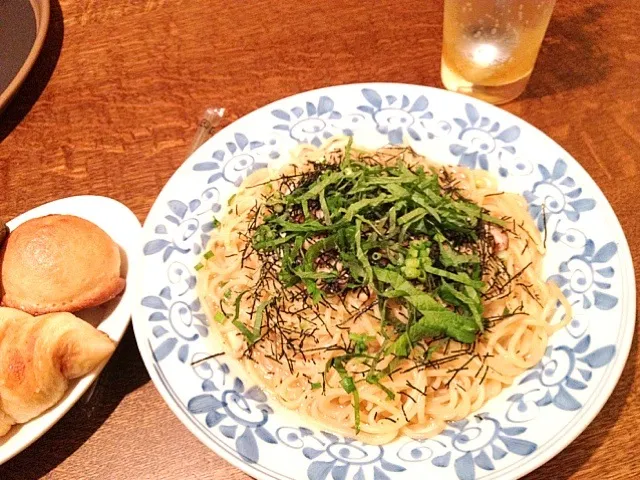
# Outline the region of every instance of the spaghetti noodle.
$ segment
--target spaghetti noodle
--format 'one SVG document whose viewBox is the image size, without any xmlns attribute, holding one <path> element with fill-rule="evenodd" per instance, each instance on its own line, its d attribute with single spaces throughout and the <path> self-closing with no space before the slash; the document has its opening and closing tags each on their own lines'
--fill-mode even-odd
<svg viewBox="0 0 640 480">
<path fill-rule="evenodd" d="M 571 319 L 570 306 L 558 288 L 542 279 L 545 245 L 520 195 L 498 191 L 496 180 L 486 171 L 436 165 L 406 147 L 388 147 L 375 151 L 357 150 L 340 138 L 322 149 L 303 148 L 280 170 L 260 169 L 249 176 L 229 203 L 230 209 L 212 234 L 198 273 L 198 292 L 227 353 L 241 360 L 254 379 L 286 407 L 309 416 L 331 430 L 373 444 L 386 444 L 402 434 L 418 439 L 437 435 L 449 421 L 461 419 L 478 409 L 542 358 L 550 335 Z"/>
</svg>

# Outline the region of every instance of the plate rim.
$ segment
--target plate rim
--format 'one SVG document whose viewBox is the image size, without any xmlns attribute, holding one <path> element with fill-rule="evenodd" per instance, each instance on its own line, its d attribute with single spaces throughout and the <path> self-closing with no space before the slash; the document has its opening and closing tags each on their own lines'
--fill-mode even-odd
<svg viewBox="0 0 640 480">
<path fill-rule="evenodd" d="M 624 322 L 619 335 L 621 342 L 615 344 L 619 351 L 617 355 L 618 361 L 614 366 L 610 376 L 602 382 L 602 387 L 599 393 L 593 397 L 593 403 L 586 415 L 581 415 L 574 426 L 558 440 L 554 440 L 548 448 L 527 462 L 509 467 L 509 473 L 502 470 L 493 472 L 501 475 L 505 474 L 514 479 L 520 478 L 547 463 L 575 441 L 593 421 L 606 405 L 619 381 L 628 361 L 636 322 L 636 293 L 635 270 L 627 238 L 613 207 L 600 187 L 579 161 L 551 137 L 528 121 L 504 109 L 481 100 L 433 86 L 393 82 L 356 82 L 326 86 L 292 94 L 269 102 L 245 114 L 220 130 L 189 156 L 178 166 L 157 195 L 145 219 L 142 229 L 143 243 L 146 238 L 146 234 L 151 227 L 151 215 L 158 207 L 158 199 L 165 195 L 173 181 L 187 169 L 187 164 L 211 143 L 248 117 L 282 102 L 310 95 L 320 95 L 339 87 L 366 88 L 399 88 L 424 89 L 426 95 L 431 92 L 465 98 L 468 103 L 477 104 L 491 111 L 499 111 L 501 116 L 505 116 L 516 123 L 526 124 L 527 129 L 551 143 L 555 150 L 572 160 L 572 168 L 590 180 L 593 187 L 605 201 L 601 208 L 608 209 L 608 213 L 612 215 L 612 227 L 617 230 L 616 243 L 621 264 L 625 264 L 630 267 L 624 271 L 627 289 L 622 291 L 623 302 L 630 307 L 626 313 L 623 308 L 621 316 Z M 162 398 L 185 427 L 215 454 L 242 471 L 259 479 L 288 479 L 289 477 L 278 472 L 276 476 L 258 470 L 259 465 L 246 463 L 234 456 L 224 448 L 213 449 L 210 445 L 211 439 L 199 431 L 194 421 L 180 408 L 179 401 L 174 398 L 156 371 L 157 368 L 146 344 L 148 340 L 143 333 L 142 317 L 139 313 L 140 307 L 137 303 L 133 309 L 132 320 L 136 342 L 147 370 Z M 139 283 L 142 288 L 146 259 L 142 258 Z"/>
</svg>

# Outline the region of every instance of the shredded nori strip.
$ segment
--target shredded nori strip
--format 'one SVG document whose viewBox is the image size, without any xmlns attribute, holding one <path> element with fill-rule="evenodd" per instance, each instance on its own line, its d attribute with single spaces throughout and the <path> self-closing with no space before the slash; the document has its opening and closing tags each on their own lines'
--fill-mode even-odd
<svg viewBox="0 0 640 480">
<path fill-rule="evenodd" d="M 251 209 L 249 230 L 238 234 L 245 243 L 242 259 L 243 267 L 248 257 L 256 254 L 260 264 L 258 280 L 245 292 L 235 292 L 233 323 L 247 342 L 246 356 L 250 358 L 254 349 L 265 341 L 268 358 L 287 365 L 294 374 L 294 360 L 318 350 L 337 352 L 325 366 L 318 365 L 323 383 L 309 381 L 311 389 L 326 389 L 327 373 L 333 369 L 339 374 L 341 387 L 353 397 L 356 433 L 360 425 L 358 382 L 365 382 L 377 386 L 391 399 L 397 394 L 382 383 L 399 369 L 396 363 L 402 359 L 411 363 L 403 372 L 415 369 L 436 368 L 462 358 L 467 358 L 460 368 L 451 369 L 448 384 L 477 357 L 483 362 L 476 375 L 485 378 L 489 367 L 483 368 L 486 358 L 473 354 L 477 338 L 497 322 L 510 316 L 526 313 L 519 309 L 492 317 L 483 317 L 483 301 L 508 295 L 515 284 L 528 288 L 519 281 L 526 267 L 512 276 L 496 252 L 491 228 L 514 234 L 517 226 L 507 218 L 497 218 L 462 195 L 455 181 L 445 169 L 436 170 L 404 161 L 414 153 L 408 148 L 391 148 L 371 154 L 354 150 L 350 140 L 346 148 L 326 154 L 323 161 L 310 163 L 305 169 L 261 184 L 274 187 Z M 365 295 L 369 302 L 354 310 L 347 323 L 374 308 L 380 313 L 380 333 L 385 339 L 382 347 L 370 336 L 341 335 L 333 346 L 309 347 L 317 342 L 314 335 L 320 328 L 333 335 L 318 312 L 318 305 L 334 308 L 329 300 L 339 299 L 347 312 L 351 311 L 347 299 L 350 293 Z M 254 325 L 246 325 L 239 320 L 240 302 L 245 295 L 254 300 L 250 313 Z M 282 315 L 298 315 L 301 320 L 298 325 L 285 322 Z M 388 354 L 396 358 L 384 368 L 378 365 Z M 452 339 L 464 346 L 457 351 L 448 351 Z M 299 302 L 305 307 L 290 311 L 292 302 Z M 407 387 L 427 395 L 408 382 Z M 355 365 L 362 365 L 362 371 L 354 371 Z M 437 350 L 441 358 L 431 358 Z"/>
</svg>

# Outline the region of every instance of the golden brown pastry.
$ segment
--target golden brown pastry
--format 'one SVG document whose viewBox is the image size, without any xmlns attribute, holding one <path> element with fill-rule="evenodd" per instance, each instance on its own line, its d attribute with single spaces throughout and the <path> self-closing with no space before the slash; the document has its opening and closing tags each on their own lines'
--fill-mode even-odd
<svg viewBox="0 0 640 480">
<path fill-rule="evenodd" d="M 114 342 L 106 335 L 72 314 L 64 312 L 35 317 L 16 309 L 0 307 L 0 436 L 6 434 L 13 424 L 26 422 L 39 415 L 60 401 L 69 386 L 67 381 L 87 374 L 112 354 L 115 347 Z"/>
<path fill-rule="evenodd" d="M 72 312 L 101 304 L 115 297 L 124 289 L 125 281 L 120 275 L 121 260 L 118 246 L 104 231 L 90 221 L 70 215 L 51 215 L 26 221 L 9 234 L 3 248 L 1 271 L 2 304 L 35 314 L 63 311 Z"/>
</svg>

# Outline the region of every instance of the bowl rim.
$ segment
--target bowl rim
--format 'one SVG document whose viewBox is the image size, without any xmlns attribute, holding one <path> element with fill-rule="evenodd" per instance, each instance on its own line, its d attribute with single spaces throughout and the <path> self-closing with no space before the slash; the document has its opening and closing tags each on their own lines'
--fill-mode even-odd
<svg viewBox="0 0 640 480">
<path fill-rule="evenodd" d="M 35 14 L 36 24 L 36 37 L 29 53 L 23 64 L 5 90 L 0 93 L 0 112 L 10 101 L 17 92 L 20 87 L 33 67 L 43 47 L 48 29 L 50 18 L 50 0 L 29 0 Z"/>
</svg>

